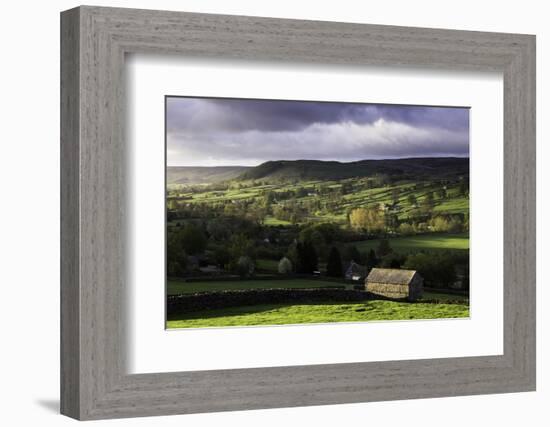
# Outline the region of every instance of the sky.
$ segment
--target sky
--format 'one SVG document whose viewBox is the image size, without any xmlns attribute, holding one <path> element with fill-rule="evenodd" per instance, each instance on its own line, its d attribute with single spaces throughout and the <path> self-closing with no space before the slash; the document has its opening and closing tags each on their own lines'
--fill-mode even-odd
<svg viewBox="0 0 550 427">
<path fill-rule="evenodd" d="M 270 160 L 326 160 L 348 162 L 369 159 L 420 157 L 469 157 L 469 108 L 411 106 L 400 105 L 236 99 L 168 97 L 166 101 L 167 166 L 254 166 Z"/>
</svg>

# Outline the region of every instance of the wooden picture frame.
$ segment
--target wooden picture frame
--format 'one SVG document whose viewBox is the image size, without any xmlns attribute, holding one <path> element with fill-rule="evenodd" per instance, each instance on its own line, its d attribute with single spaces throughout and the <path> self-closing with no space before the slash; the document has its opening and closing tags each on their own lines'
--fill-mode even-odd
<svg viewBox="0 0 550 427">
<path fill-rule="evenodd" d="M 531 35 L 492 33 L 234 16 L 80 6 L 61 13 L 61 413 L 80 420 L 317 405 L 535 390 L 535 37 Z M 412 66 L 456 70 L 490 70 L 504 73 L 504 320 L 503 355 L 433 359 L 127 375 L 125 368 L 126 329 L 124 295 L 126 271 L 125 201 L 124 58 L 126 53 L 155 53 L 210 57 L 356 65 Z"/>
</svg>

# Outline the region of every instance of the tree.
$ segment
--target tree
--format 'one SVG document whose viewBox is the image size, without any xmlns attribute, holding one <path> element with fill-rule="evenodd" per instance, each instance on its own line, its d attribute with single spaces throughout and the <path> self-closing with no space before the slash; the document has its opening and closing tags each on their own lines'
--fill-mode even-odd
<svg viewBox="0 0 550 427">
<path fill-rule="evenodd" d="M 303 242 L 298 242 L 296 245 L 297 254 L 296 271 L 299 273 L 310 274 L 318 268 L 318 259 L 317 254 L 313 245 L 308 241 Z"/>
<path fill-rule="evenodd" d="M 367 208 L 358 208 L 354 209 L 350 212 L 349 219 L 351 227 L 357 229 L 373 233 L 384 231 L 385 227 L 385 219 L 384 212 L 374 206 Z"/>
<path fill-rule="evenodd" d="M 452 255 L 444 253 L 436 255 L 432 254 L 419 253 L 409 255 L 404 264 L 404 268 L 417 270 L 424 279 L 427 285 L 435 287 L 447 287 L 454 283 L 456 279 L 455 262 Z"/>
<path fill-rule="evenodd" d="M 172 211 L 177 209 L 178 208 L 178 204 L 177 199 L 169 199 L 168 202 L 168 210 L 172 210 Z"/>
<path fill-rule="evenodd" d="M 433 203 L 434 199 L 434 195 L 432 191 L 429 191 L 425 196 L 425 201 L 427 201 L 429 203 Z"/>
<path fill-rule="evenodd" d="M 314 230 L 311 234 L 309 241 L 315 249 L 319 257 L 326 260 L 328 249 L 325 239 L 322 233 L 318 230 Z"/>
<path fill-rule="evenodd" d="M 222 268 L 224 268 L 230 263 L 231 259 L 231 255 L 229 251 L 225 246 L 226 245 L 220 245 L 214 249 L 214 257 L 216 264 Z"/>
<path fill-rule="evenodd" d="M 222 241 L 226 239 L 228 235 L 228 229 L 227 225 L 221 220 L 213 220 L 208 222 L 206 229 L 212 240 L 218 241 Z"/>
<path fill-rule="evenodd" d="M 393 252 L 393 250 L 390 245 L 389 240 L 385 239 L 381 239 L 378 246 L 377 251 L 377 255 L 380 259 L 381 258 Z"/>
<path fill-rule="evenodd" d="M 327 276 L 332 277 L 342 277 L 343 268 L 340 253 L 337 248 L 333 246 L 330 251 L 328 256 L 327 267 Z"/>
<path fill-rule="evenodd" d="M 400 224 L 398 230 L 400 234 L 405 235 L 409 235 L 414 234 L 414 227 L 410 224 L 406 222 L 404 222 Z"/>
<path fill-rule="evenodd" d="M 399 202 L 399 195 L 400 193 L 399 188 L 396 188 L 392 189 L 392 202 L 395 204 Z"/>
<path fill-rule="evenodd" d="M 286 253 L 286 256 L 291 262 L 295 268 L 297 267 L 298 253 L 297 246 L 297 242 L 295 239 L 289 246 Z"/>
<path fill-rule="evenodd" d="M 447 232 L 449 228 L 449 222 L 443 217 L 440 216 L 433 218 L 431 222 L 431 225 L 434 231 L 439 232 Z"/>
<path fill-rule="evenodd" d="M 406 261 L 406 257 L 402 255 L 398 254 L 394 252 L 390 252 L 381 259 L 379 263 L 380 267 L 385 268 L 400 268 L 402 264 Z"/>
<path fill-rule="evenodd" d="M 242 278 L 251 276 L 254 272 L 254 267 L 255 269 L 254 263 L 250 257 L 246 256 L 240 256 L 237 262 L 237 271 L 238 273 Z"/>
<path fill-rule="evenodd" d="M 446 199 L 447 197 L 447 192 L 445 188 L 443 187 L 441 187 L 438 191 L 437 193 L 439 198 L 442 199 Z"/>
<path fill-rule="evenodd" d="M 183 230 L 181 237 L 183 247 L 187 253 L 193 255 L 201 253 L 205 250 L 207 242 L 206 237 L 200 228 L 191 223 L 188 223 Z"/>
<path fill-rule="evenodd" d="M 396 230 L 399 226 L 399 222 L 398 215 L 393 213 L 390 213 L 385 216 L 385 222 L 387 227 L 392 230 Z"/>
<path fill-rule="evenodd" d="M 463 221 L 460 217 L 454 216 L 450 221 L 449 223 L 448 230 L 450 233 L 458 233 L 462 231 L 463 231 L 464 227 Z"/>
<path fill-rule="evenodd" d="M 422 201 L 422 211 L 425 213 L 429 213 L 433 210 L 434 206 L 434 198 L 433 191 L 432 193 L 431 191 L 427 193 Z"/>
<path fill-rule="evenodd" d="M 263 224 L 266 216 L 268 212 L 267 208 L 254 204 L 252 205 L 247 207 L 246 212 L 246 218 L 259 225 Z"/>
<path fill-rule="evenodd" d="M 340 241 L 344 239 L 344 234 L 341 228 L 338 224 L 330 223 L 315 223 L 309 225 L 305 227 L 300 231 L 299 238 L 300 241 L 312 240 L 312 235 L 314 232 L 318 232 L 322 234 L 324 238 L 324 243 L 330 244 L 335 241 Z"/>
<path fill-rule="evenodd" d="M 273 191 L 267 191 L 264 195 L 263 202 L 263 206 L 268 209 L 270 209 L 271 206 L 275 199 L 275 195 Z"/>
<path fill-rule="evenodd" d="M 350 245 L 345 248 L 344 259 L 348 261 L 353 261 L 357 263 L 361 263 L 362 258 L 361 254 L 355 245 Z"/>
<path fill-rule="evenodd" d="M 366 256 L 365 263 L 366 266 L 368 271 L 377 266 L 378 262 L 374 249 L 370 249 L 367 254 Z"/>
<path fill-rule="evenodd" d="M 292 267 L 293 269 L 292 263 L 287 257 L 283 257 L 279 262 L 278 267 L 278 273 L 284 275 L 290 275 L 292 272 Z"/>
<path fill-rule="evenodd" d="M 182 267 L 182 263 L 181 263 L 177 261 L 172 261 L 168 263 L 167 272 L 168 276 L 172 277 L 176 277 L 181 276 L 185 273 L 185 267 Z"/>
<path fill-rule="evenodd" d="M 185 249 L 183 243 L 183 229 L 179 228 L 175 230 L 169 230 L 167 238 L 167 259 L 168 265 L 172 262 L 179 262 L 186 257 Z"/>
<path fill-rule="evenodd" d="M 241 233 L 232 236 L 229 243 L 228 248 L 230 255 L 232 259 L 236 260 L 240 257 L 247 256 L 251 258 L 254 257 L 254 246 L 253 242 L 249 239 L 245 235 Z"/>
<path fill-rule="evenodd" d="M 341 184 L 341 194 L 344 195 L 352 193 L 353 189 L 353 186 L 351 182 L 347 181 Z"/>
</svg>

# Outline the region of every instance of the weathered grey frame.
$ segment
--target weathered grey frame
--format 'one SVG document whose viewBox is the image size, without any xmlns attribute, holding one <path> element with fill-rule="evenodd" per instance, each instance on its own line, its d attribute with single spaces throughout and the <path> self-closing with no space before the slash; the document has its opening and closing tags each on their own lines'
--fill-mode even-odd
<svg viewBox="0 0 550 427">
<path fill-rule="evenodd" d="M 523 35 L 232 16 L 82 6 L 61 13 L 61 413 L 79 419 L 94 419 L 190 413 L 494 393 L 535 390 L 535 36 Z M 366 64 L 444 68 L 454 70 L 489 70 L 504 73 L 504 355 L 494 356 L 437 359 L 128 375 L 125 370 L 124 288 L 125 284 L 125 221 L 124 56 L 130 52 L 168 53 L 190 56 L 269 60 L 348 65 Z"/>
</svg>

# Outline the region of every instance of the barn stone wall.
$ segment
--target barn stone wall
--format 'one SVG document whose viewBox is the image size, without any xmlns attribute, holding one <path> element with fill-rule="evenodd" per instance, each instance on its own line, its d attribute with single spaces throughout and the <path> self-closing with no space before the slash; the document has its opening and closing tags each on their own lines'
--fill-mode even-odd
<svg viewBox="0 0 550 427">
<path fill-rule="evenodd" d="M 422 279 L 416 279 L 410 284 L 397 284 L 374 282 L 365 282 L 365 289 L 372 294 L 378 296 L 394 299 L 406 299 L 410 301 L 415 301 L 422 297 L 423 290 Z"/>
<path fill-rule="evenodd" d="M 383 296 L 390 298 L 401 299 L 409 297 L 409 285 L 392 284 L 372 282 L 367 282 L 366 286 L 366 290 L 371 293 L 376 295 Z"/>
</svg>

